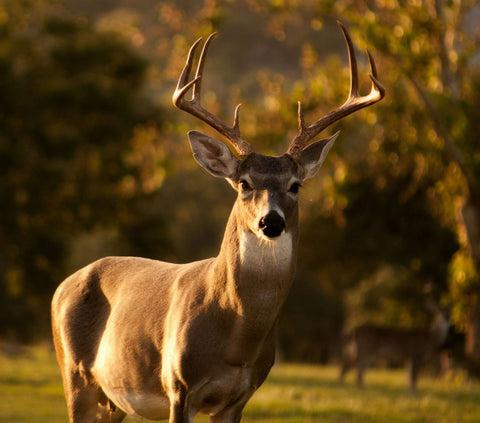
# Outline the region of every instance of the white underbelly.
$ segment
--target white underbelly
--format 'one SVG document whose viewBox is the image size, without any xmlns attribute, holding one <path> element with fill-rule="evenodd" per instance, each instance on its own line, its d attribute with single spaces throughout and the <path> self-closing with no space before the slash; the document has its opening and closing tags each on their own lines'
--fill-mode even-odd
<svg viewBox="0 0 480 423">
<path fill-rule="evenodd" d="M 131 416 L 149 419 L 152 420 L 159 420 L 168 419 L 170 406 L 168 398 L 162 395 L 149 393 L 134 392 L 109 390 L 108 388 L 102 386 L 103 391 L 112 402 L 126 413 Z"/>
<path fill-rule="evenodd" d="M 92 373 L 105 395 L 118 407 L 129 415 L 154 420 L 168 419 L 170 407 L 169 401 L 154 373 L 149 376 L 136 371 L 139 366 L 135 361 L 120 353 L 113 343 L 108 342 L 109 338 L 108 332 L 101 341 L 95 363 L 92 369 Z"/>
</svg>

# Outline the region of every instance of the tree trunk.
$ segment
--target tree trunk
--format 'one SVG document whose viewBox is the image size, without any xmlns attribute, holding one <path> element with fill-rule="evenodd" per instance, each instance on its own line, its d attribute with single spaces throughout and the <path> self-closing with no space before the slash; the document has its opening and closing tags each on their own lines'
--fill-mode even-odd
<svg viewBox="0 0 480 423">
<path fill-rule="evenodd" d="M 466 340 L 465 351 L 466 349 L 467 356 L 473 360 L 473 362 L 480 366 L 480 310 L 479 297 L 478 293 L 471 295 L 470 299 L 467 325 Z"/>
<path fill-rule="evenodd" d="M 480 206 L 479 202 L 474 199 L 470 196 L 465 202 L 462 208 L 462 218 L 467 237 L 468 245 L 473 262 L 474 262 L 477 275 L 477 280 L 471 289 L 468 307 L 466 340 L 465 351 L 474 368 L 480 368 Z"/>
</svg>

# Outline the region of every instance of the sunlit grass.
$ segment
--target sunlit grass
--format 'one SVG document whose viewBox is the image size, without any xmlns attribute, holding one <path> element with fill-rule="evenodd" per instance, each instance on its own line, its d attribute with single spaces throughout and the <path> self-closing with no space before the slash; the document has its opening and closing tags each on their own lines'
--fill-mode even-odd
<svg viewBox="0 0 480 423">
<path fill-rule="evenodd" d="M 455 422 L 480 421 L 480 389 L 479 385 L 459 386 L 447 381 L 441 381 L 425 378 L 420 381 L 418 395 L 412 396 L 407 392 L 407 373 L 402 370 L 389 371 L 376 369 L 368 372 L 366 380 L 367 385 L 366 389 L 358 389 L 350 378 L 343 387 L 337 383 L 338 370 L 333 367 L 325 367 L 302 365 L 281 365 L 274 370 L 265 384 L 247 407 L 244 421 L 257 422 L 356 422 Z"/>
<path fill-rule="evenodd" d="M 68 422 L 60 374 L 53 352 L 45 347 L 29 348 L 19 357 L 11 358 L 0 355 L 0 422 L 10 423 L 31 422 Z"/>
<path fill-rule="evenodd" d="M 480 422 L 480 384 L 460 384 L 448 379 L 441 380 L 424 377 L 419 380 L 418 395 L 411 396 L 407 390 L 407 373 L 403 370 L 386 370 L 372 369 L 366 373 L 366 389 L 358 389 L 351 374 L 343 387 L 337 383 L 338 369 L 332 366 L 319 366 L 296 364 L 281 364 L 274 367 L 268 379 L 247 405 L 242 422 L 282 423 L 335 422 L 386 422 L 393 423 L 414 422 L 423 423 Z M 27 349 L 25 356 L 13 358 L 0 356 L 0 422 L 11 423 L 38 422 L 59 423 L 68 421 L 59 370 L 52 351 L 44 347 Z M 208 420 L 204 417 L 198 417 L 195 422 L 202 423 Z M 128 417 L 125 422 L 133 423 L 139 421 Z"/>
</svg>

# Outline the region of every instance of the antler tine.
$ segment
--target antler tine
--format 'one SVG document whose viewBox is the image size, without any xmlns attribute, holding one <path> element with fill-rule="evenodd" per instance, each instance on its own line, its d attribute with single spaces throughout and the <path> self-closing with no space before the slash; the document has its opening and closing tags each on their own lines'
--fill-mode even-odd
<svg viewBox="0 0 480 423">
<path fill-rule="evenodd" d="M 369 63 L 371 70 L 371 76 L 374 76 L 372 77 L 377 78 L 377 71 L 375 62 L 373 58 L 373 57 L 368 49 L 366 49 L 366 51 Z"/>
<path fill-rule="evenodd" d="M 188 90 L 198 81 L 198 77 L 188 83 L 193 62 L 195 51 L 202 38 L 199 38 L 190 48 L 186 63 L 179 78 L 175 91 L 172 97 L 172 101 L 175 106 L 181 108 L 181 101 Z"/>
<path fill-rule="evenodd" d="M 369 62 L 371 70 L 371 74 L 369 74 L 369 76 L 372 81 L 371 95 L 373 93 L 374 93 L 382 98 L 385 96 L 385 89 L 378 79 L 377 78 L 377 71 L 375 62 L 372 55 L 371 54 L 367 48 L 367 55 Z"/>
<path fill-rule="evenodd" d="M 358 70 L 356 58 L 353 43 L 349 34 L 345 27 L 338 21 L 336 22 L 340 27 L 344 36 L 347 46 L 349 59 L 350 77 L 350 89 L 349 98 L 358 97 Z"/>
<path fill-rule="evenodd" d="M 350 68 L 350 91 L 347 99 L 343 105 L 327 114 L 310 126 L 305 125 L 303 114 L 300 102 L 298 108 L 299 131 L 286 152 L 293 157 L 297 158 L 310 140 L 335 122 L 360 109 L 371 105 L 381 100 L 385 94 L 385 90 L 381 83 L 377 80 L 377 72 L 374 60 L 367 49 L 367 54 L 371 70 L 370 78 L 372 82 L 371 90 L 367 96 L 360 96 L 358 90 L 358 76 L 357 63 L 355 55 L 353 43 L 349 34 L 345 27 L 338 21 L 337 22 L 344 36 L 348 49 Z"/>
<path fill-rule="evenodd" d="M 188 83 L 192 66 L 196 48 L 202 39 L 198 39 L 191 47 L 188 55 L 186 63 L 178 81 L 175 91 L 172 97 L 173 104 L 177 107 L 193 115 L 206 123 L 228 139 L 240 155 L 244 156 L 250 154 L 252 150 L 248 142 L 243 139 L 240 132 L 239 121 L 239 104 L 235 110 L 234 124 L 231 127 L 225 124 L 215 116 L 202 107 L 200 103 L 201 91 L 201 85 L 206 56 L 209 45 L 216 33 L 212 33 L 207 39 L 202 50 L 197 67 L 195 76 L 193 80 Z M 185 99 L 185 95 L 189 90 L 193 85 L 193 94 L 191 100 Z"/>
<path fill-rule="evenodd" d="M 196 100 L 200 101 L 201 89 L 201 84 L 202 80 L 201 79 L 203 72 L 205 60 L 209 45 L 211 41 L 218 33 L 214 32 L 208 37 L 203 47 L 198 64 L 196 73 L 195 78 L 198 82 L 194 85 L 193 92 L 193 96 Z"/>
</svg>

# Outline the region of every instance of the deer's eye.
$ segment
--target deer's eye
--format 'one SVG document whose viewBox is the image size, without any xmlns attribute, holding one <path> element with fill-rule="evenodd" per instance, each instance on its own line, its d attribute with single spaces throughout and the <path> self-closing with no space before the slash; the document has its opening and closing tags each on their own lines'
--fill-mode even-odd
<svg viewBox="0 0 480 423">
<path fill-rule="evenodd" d="M 245 180 L 240 180 L 240 186 L 242 191 L 251 191 L 252 189 L 252 188 L 249 183 Z"/>
<path fill-rule="evenodd" d="M 301 184 L 297 182 L 294 182 L 290 187 L 288 191 L 291 193 L 296 194 L 299 192 L 299 188 L 301 187 Z"/>
</svg>

